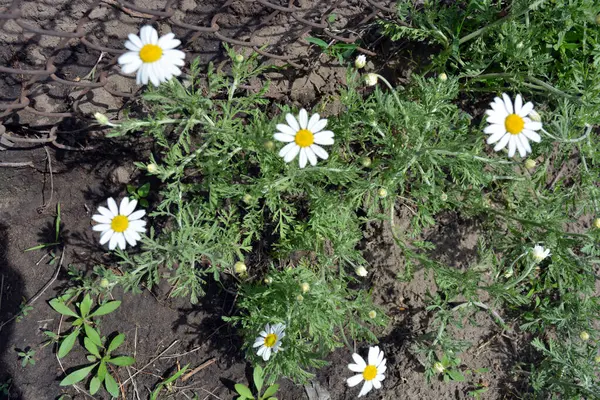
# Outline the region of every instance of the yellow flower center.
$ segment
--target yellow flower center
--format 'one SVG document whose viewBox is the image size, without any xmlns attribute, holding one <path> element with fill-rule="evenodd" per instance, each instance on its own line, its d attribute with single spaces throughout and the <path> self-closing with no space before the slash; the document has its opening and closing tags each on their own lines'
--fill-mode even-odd
<svg viewBox="0 0 600 400">
<path fill-rule="evenodd" d="M 363 376 L 364 380 L 368 381 L 372 380 L 376 377 L 377 373 L 377 369 L 376 366 L 372 365 L 367 365 L 363 372 Z"/>
<path fill-rule="evenodd" d="M 111 224 L 111 228 L 116 232 L 123 232 L 128 228 L 129 222 L 127 217 L 123 215 L 117 215 L 112 219 Z"/>
<path fill-rule="evenodd" d="M 314 137 L 313 133 L 309 130 L 305 129 L 301 129 L 296 133 L 295 138 L 295 143 L 302 148 L 311 146 L 314 142 Z"/>
<path fill-rule="evenodd" d="M 271 333 L 266 336 L 264 340 L 265 346 L 269 347 L 273 347 L 275 344 L 277 340 L 277 335 L 273 333 Z"/>
<path fill-rule="evenodd" d="M 505 122 L 505 127 L 507 131 L 511 134 L 516 135 L 522 132 L 525 122 L 522 117 L 516 114 L 511 114 L 506 117 Z"/>
<path fill-rule="evenodd" d="M 139 53 L 141 60 L 145 63 L 151 63 L 157 61 L 161 58 L 163 53 L 162 48 L 157 45 L 151 44 L 147 44 L 142 47 Z"/>
</svg>

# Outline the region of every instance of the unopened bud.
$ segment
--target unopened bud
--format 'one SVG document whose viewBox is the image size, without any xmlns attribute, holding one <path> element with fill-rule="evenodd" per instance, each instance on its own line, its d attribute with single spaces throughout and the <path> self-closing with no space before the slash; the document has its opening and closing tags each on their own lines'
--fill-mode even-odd
<svg viewBox="0 0 600 400">
<path fill-rule="evenodd" d="M 445 369 L 445 368 L 441 362 L 436 362 L 433 367 L 434 371 L 436 371 L 438 373 L 443 373 Z"/>
<path fill-rule="evenodd" d="M 596 355 L 598 356 L 595 356 L 594 360 L 596 363 L 600 363 L 600 355 Z"/>
<path fill-rule="evenodd" d="M 446 193 L 442 193 L 440 196 L 441 201 L 446 202 L 448 199 L 448 195 Z"/>
<path fill-rule="evenodd" d="M 596 15 L 595 21 L 597 25 L 600 25 L 600 13 Z"/>
<path fill-rule="evenodd" d="M 535 168 L 537 164 L 536 161 L 535 161 L 531 159 L 527 159 L 525 162 L 525 166 L 527 169 L 531 169 Z"/>
<path fill-rule="evenodd" d="M 373 73 L 368 73 L 364 78 L 365 84 L 368 86 L 373 86 L 377 85 L 378 81 L 378 75 Z"/>
<path fill-rule="evenodd" d="M 247 270 L 247 266 L 241 261 L 239 261 L 234 264 L 234 268 L 235 272 L 239 275 L 245 274 Z"/>
<path fill-rule="evenodd" d="M 384 188 L 380 188 L 377 193 L 380 198 L 386 198 L 388 195 L 388 191 Z"/>
<path fill-rule="evenodd" d="M 272 284 L 273 280 L 272 278 L 267 276 L 266 278 L 265 276 L 264 283 L 268 285 Z"/>
<path fill-rule="evenodd" d="M 249 194 L 245 194 L 242 199 L 244 203 L 249 204 L 250 204 L 253 199 L 253 198 L 254 197 Z"/>
<path fill-rule="evenodd" d="M 600 229 L 600 218 L 596 218 L 593 222 L 593 224 L 596 229 Z"/>
<path fill-rule="evenodd" d="M 585 341 L 589 340 L 590 336 L 588 332 L 584 331 L 582 332 L 581 332 L 579 336 L 581 340 Z"/>
<path fill-rule="evenodd" d="M 368 157 L 364 157 L 361 159 L 361 163 L 363 167 L 367 168 L 371 166 L 372 162 L 370 158 Z"/>
<path fill-rule="evenodd" d="M 102 278 L 100 281 L 100 287 L 104 288 L 108 288 L 110 284 L 109 280 L 106 278 Z"/>
<path fill-rule="evenodd" d="M 238 63 L 240 63 L 244 61 L 244 56 L 240 54 L 236 54 L 234 58 L 234 61 Z"/>
<path fill-rule="evenodd" d="M 146 168 L 149 173 L 153 174 L 157 173 L 158 169 L 158 166 L 156 164 L 152 163 L 149 163 Z"/>
<path fill-rule="evenodd" d="M 361 69 L 365 67 L 366 63 L 366 56 L 364 55 L 359 55 L 355 60 L 355 66 L 357 69 Z"/>
<path fill-rule="evenodd" d="M 375 310 L 371 310 L 368 314 L 369 318 L 373 319 L 376 318 L 377 314 Z"/>
<path fill-rule="evenodd" d="M 360 266 L 355 269 L 355 272 L 358 276 L 363 277 L 367 276 L 368 272 L 365 267 L 361 266 Z"/>
<path fill-rule="evenodd" d="M 541 122 L 541 118 L 540 114 L 535 111 L 536 110 L 531 110 L 528 116 L 532 121 Z"/>
<path fill-rule="evenodd" d="M 506 278 L 510 278 L 514 273 L 514 271 L 511 267 L 509 270 L 504 273 L 504 277 Z"/>
<path fill-rule="evenodd" d="M 443 82 L 447 81 L 448 77 L 446 73 L 442 73 L 438 75 L 438 79 Z"/>
<path fill-rule="evenodd" d="M 524 43 L 523 42 L 519 42 L 518 44 L 517 42 L 516 48 L 518 49 L 522 49 L 524 47 Z"/>
<path fill-rule="evenodd" d="M 267 141 L 265 141 L 264 144 L 265 149 L 270 150 L 272 150 L 274 147 L 274 142 L 269 140 Z"/>
<path fill-rule="evenodd" d="M 107 116 L 99 112 L 95 112 L 94 116 L 97 122 L 101 125 L 111 125 Z"/>
<path fill-rule="evenodd" d="M 298 302 L 302 302 L 304 299 L 305 298 L 301 295 L 297 295 L 296 299 Z"/>
<path fill-rule="evenodd" d="M 300 285 L 301 290 L 303 293 L 307 293 L 310 289 L 310 285 L 308 283 L 304 282 Z"/>
</svg>

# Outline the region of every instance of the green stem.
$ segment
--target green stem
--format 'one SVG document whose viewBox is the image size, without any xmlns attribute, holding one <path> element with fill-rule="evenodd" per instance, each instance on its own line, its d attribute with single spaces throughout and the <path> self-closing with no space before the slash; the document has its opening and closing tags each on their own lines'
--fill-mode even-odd
<svg viewBox="0 0 600 400">
<path fill-rule="evenodd" d="M 566 139 L 557 137 L 551 134 L 544 129 L 542 127 L 541 131 L 549 137 L 557 141 L 565 143 L 576 143 L 584 140 L 588 137 L 591 132 L 593 126 L 585 124 L 587 128 L 585 134 L 579 137 L 580 138 L 570 139 Z"/>
</svg>

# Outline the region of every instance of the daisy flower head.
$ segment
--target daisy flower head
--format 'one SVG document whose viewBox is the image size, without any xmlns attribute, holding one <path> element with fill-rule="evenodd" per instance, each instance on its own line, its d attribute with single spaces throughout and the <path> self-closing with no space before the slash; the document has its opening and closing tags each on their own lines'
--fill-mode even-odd
<svg viewBox="0 0 600 400">
<path fill-rule="evenodd" d="M 281 323 L 273 325 L 267 324 L 264 330 L 260 332 L 253 345 L 253 349 L 258 347 L 257 355 L 262 357 L 264 361 L 268 361 L 272 353 L 276 353 L 283 350 L 281 347 L 281 340 L 285 335 L 284 331 L 285 329 L 285 325 Z"/>
<path fill-rule="evenodd" d="M 118 58 L 118 62 L 122 69 L 122 73 L 129 74 L 137 71 L 136 84 L 148 84 L 149 80 L 154 86 L 158 86 L 163 82 L 170 80 L 174 76 L 179 76 L 181 73 L 180 67 L 184 65 L 185 52 L 175 49 L 182 42 L 174 37 L 174 33 L 169 33 L 159 38 L 158 33 L 152 26 L 143 26 L 140 31 L 140 35 L 129 34 L 124 46 L 130 51 L 122 55 Z"/>
<path fill-rule="evenodd" d="M 540 135 L 535 131 L 542 129 L 542 123 L 531 118 L 534 105 L 530 102 L 523 104 L 522 96 L 518 94 L 515 99 L 514 104 L 508 95 L 503 93 L 501 98 L 497 96 L 491 104 L 490 102 L 491 109 L 486 111 L 488 126 L 484 129 L 484 133 L 489 134 L 487 141 L 488 144 L 496 144 L 493 150 L 498 151 L 504 149 L 508 144 L 508 156 L 513 157 L 516 151 L 523 157 L 532 152 L 529 140 L 539 143 L 541 139 Z"/>
<path fill-rule="evenodd" d="M 385 379 L 386 363 L 383 352 L 377 346 L 369 348 L 367 363 L 359 354 L 355 353 L 352 356 L 355 363 L 353 364 L 348 364 L 348 368 L 354 372 L 360 373 L 346 380 L 349 387 L 353 387 L 364 381 L 364 383 L 358 397 L 365 395 L 374 388 L 377 389 L 381 388 L 381 382 Z"/>
<path fill-rule="evenodd" d="M 99 223 L 91 229 L 101 232 L 100 245 L 108 244 L 110 250 L 114 250 L 117 246 L 123 250 L 126 248 L 126 243 L 134 247 L 141 238 L 140 233 L 145 232 L 146 222 L 140 219 L 146 214 L 144 210 L 135 211 L 137 204 L 137 200 L 131 200 L 126 197 L 121 200 L 119 207 L 113 198 L 107 199 L 108 208 L 100 206 L 98 209 L 99 214 L 92 215 L 92 219 Z"/>
<path fill-rule="evenodd" d="M 300 168 L 304 168 L 308 161 L 313 167 L 317 162 L 317 157 L 326 160 L 329 154 L 319 145 L 332 145 L 334 142 L 334 133 L 331 131 L 324 131 L 327 124 L 327 119 L 323 119 L 316 113 L 309 118 L 306 109 L 301 109 L 297 118 L 289 113 L 285 116 L 287 124 L 276 124 L 277 131 L 274 135 L 274 139 L 287 143 L 279 152 L 279 156 L 283 158 L 286 163 L 291 162 L 299 153 L 299 164 Z"/>
<path fill-rule="evenodd" d="M 543 247 L 539 245 L 537 245 L 533 248 L 532 255 L 535 261 L 539 263 L 540 262 L 550 255 L 550 250 Z"/>
</svg>

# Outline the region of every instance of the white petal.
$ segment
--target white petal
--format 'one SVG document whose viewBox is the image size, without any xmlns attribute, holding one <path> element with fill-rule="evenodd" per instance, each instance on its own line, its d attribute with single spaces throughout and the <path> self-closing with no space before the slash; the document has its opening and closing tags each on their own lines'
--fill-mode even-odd
<svg viewBox="0 0 600 400">
<path fill-rule="evenodd" d="M 376 346 L 374 346 L 369 348 L 368 357 L 368 364 L 371 365 L 376 365 L 377 363 L 377 358 L 379 354 L 379 348 Z"/>
<path fill-rule="evenodd" d="M 125 250 L 126 246 L 126 241 L 123 233 L 117 232 L 116 234 L 118 245 L 121 250 Z"/>
<path fill-rule="evenodd" d="M 138 70 L 136 79 L 136 83 L 142 85 L 146 85 L 148 82 L 148 65 L 144 63 L 143 63 L 139 70 Z"/>
<path fill-rule="evenodd" d="M 317 158 L 311 147 L 308 147 L 304 149 L 304 150 L 308 159 L 308 160 L 312 166 L 315 166 L 317 162 Z"/>
<path fill-rule="evenodd" d="M 373 387 L 373 385 L 372 381 L 365 381 L 365 382 L 358 396 L 359 397 L 360 397 L 367 394 L 369 392 L 370 392 Z"/>
<path fill-rule="evenodd" d="M 128 215 L 128 219 L 130 223 L 134 221 L 138 220 L 144 216 L 145 216 L 146 213 L 145 210 L 138 210 Z"/>
<path fill-rule="evenodd" d="M 141 61 L 140 57 L 138 52 L 135 52 L 131 51 L 121 55 L 118 59 L 118 63 L 121 65 L 133 63 L 137 62 L 138 60 Z"/>
<path fill-rule="evenodd" d="M 525 146 L 522 143 L 520 139 L 520 137 L 523 135 L 517 135 L 514 139 L 514 141 L 515 143 L 520 156 L 523 158 L 525 157 L 527 153 L 526 150 Z"/>
<path fill-rule="evenodd" d="M 534 107 L 533 103 L 529 102 L 528 102 L 524 105 L 523 105 L 520 111 L 521 112 L 517 114 L 521 116 L 521 117 L 525 117 L 532 111 Z"/>
<path fill-rule="evenodd" d="M 266 350 L 267 347 L 266 346 L 262 346 L 258 349 L 257 354 L 258 356 L 262 356 Z"/>
<path fill-rule="evenodd" d="M 524 147 L 526 153 L 531 153 L 532 151 L 531 147 L 528 140 L 526 136 L 522 134 L 521 134 L 517 136 L 520 142 L 521 142 Z"/>
<path fill-rule="evenodd" d="M 520 133 L 526 136 L 529 139 L 533 141 L 538 143 L 541 142 L 541 136 L 537 133 L 526 128 Z"/>
<path fill-rule="evenodd" d="M 291 151 L 293 147 L 298 147 L 296 143 L 294 142 L 290 143 L 289 143 L 286 145 L 281 149 L 280 149 L 279 153 L 278 153 L 280 157 L 284 157 Z"/>
<path fill-rule="evenodd" d="M 324 160 L 328 159 L 328 153 L 321 147 L 315 144 L 313 144 L 310 148 L 316 155 L 317 156 Z"/>
<path fill-rule="evenodd" d="M 499 124 L 491 124 L 493 125 L 488 125 L 488 126 L 484 128 L 484 133 L 488 134 L 505 133 L 506 133 L 506 130 L 504 126 Z"/>
<path fill-rule="evenodd" d="M 127 206 L 124 207 L 122 201 L 120 208 L 120 214 L 125 216 L 129 216 L 135 209 L 137 205 L 138 201 L 134 199 L 130 201 L 128 198 L 128 201 Z M 127 197 L 123 198 L 126 199 Z"/>
<path fill-rule="evenodd" d="M 381 387 L 381 382 L 376 379 L 373 379 L 372 382 L 374 388 L 376 389 L 380 389 Z"/>
<path fill-rule="evenodd" d="M 112 221 L 112 217 L 109 217 L 105 215 L 100 214 L 96 214 L 92 216 L 92 220 L 93 220 L 101 224 L 110 224 Z"/>
<path fill-rule="evenodd" d="M 297 131 L 293 130 L 290 126 L 283 124 L 277 124 L 276 127 L 276 129 L 282 133 L 294 136 L 296 135 Z"/>
<path fill-rule="evenodd" d="M 127 207 L 129 204 L 129 198 L 127 197 L 123 197 L 119 205 L 119 215 L 124 215 L 123 212 Z"/>
<path fill-rule="evenodd" d="M 102 234 L 100 238 L 100 245 L 103 245 L 109 241 L 115 232 L 111 229 Z"/>
<path fill-rule="evenodd" d="M 130 221 L 129 225 L 128 230 L 131 230 L 139 232 L 145 232 L 145 230 L 146 222 L 142 220 L 137 220 L 133 221 Z"/>
<path fill-rule="evenodd" d="M 514 112 L 512 101 L 509 96 L 505 93 L 502 93 L 502 97 L 504 101 L 504 105 L 508 114 L 513 114 Z"/>
<path fill-rule="evenodd" d="M 349 369 L 354 372 L 358 372 L 361 373 L 364 371 L 365 367 L 361 367 L 360 365 L 356 364 L 348 364 L 348 369 Z"/>
<path fill-rule="evenodd" d="M 143 46 L 142 40 L 141 40 L 139 36 L 132 33 L 131 32 L 128 36 L 129 40 L 125 42 L 125 46 L 130 50 L 139 52 Z M 130 47 L 127 46 L 128 41 L 130 43 Z"/>
<path fill-rule="evenodd" d="M 173 49 L 181 44 L 181 40 L 175 39 L 174 33 L 167 33 L 167 34 L 159 38 L 157 43 L 159 47 L 164 50 L 171 49 Z"/>
<path fill-rule="evenodd" d="M 114 215 L 108 208 L 101 206 L 96 209 L 103 215 L 109 217 L 112 221 L 112 218 L 117 215 Z"/>
<path fill-rule="evenodd" d="M 498 114 L 494 114 L 494 116 L 489 116 L 486 118 L 486 122 L 490 124 L 504 124 L 505 122 L 506 117 L 502 117 L 504 116 Z"/>
<path fill-rule="evenodd" d="M 516 95 L 514 106 L 514 113 L 518 115 L 520 115 L 523 103 L 522 100 L 522 96 L 519 94 Z"/>
<path fill-rule="evenodd" d="M 381 365 L 377 367 L 378 376 L 380 375 L 378 374 L 383 374 L 387 370 L 387 366 L 385 365 L 385 361 L 384 359 L 384 363 Z"/>
<path fill-rule="evenodd" d="M 264 344 L 264 338 L 260 337 L 258 338 L 257 338 L 253 345 L 254 348 L 258 347 Z"/>
<path fill-rule="evenodd" d="M 306 129 L 308 124 L 308 117 L 307 112 L 305 109 L 301 109 L 299 113 L 298 120 L 299 124 L 301 129 Z"/>
<path fill-rule="evenodd" d="M 309 129 L 313 134 L 317 133 L 321 131 L 326 127 L 328 120 L 326 119 L 322 119 L 317 122 L 316 122 L 312 128 L 309 128 Z"/>
<path fill-rule="evenodd" d="M 377 374 L 375 378 L 373 379 L 379 382 L 383 382 L 381 381 L 385 380 L 385 374 L 384 376 L 382 372 L 381 374 Z"/>
<path fill-rule="evenodd" d="M 107 202 L 109 210 L 113 215 L 114 216 L 118 215 L 118 208 L 116 203 L 114 199 L 111 197 L 112 198 L 108 198 Z"/>
<path fill-rule="evenodd" d="M 154 86 L 157 87 L 160 85 L 161 81 L 159 78 L 159 74 L 157 70 L 156 69 L 156 63 L 150 63 L 152 64 L 148 64 L 149 70 L 149 79 Z"/>
<path fill-rule="evenodd" d="M 314 125 L 320 120 L 320 115 L 317 113 L 316 113 L 312 115 L 308 122 L 307 129 L 314 133 L 317 131 L 314 129 Z"/>
<path fill-rule="evenodd" d="M 288 163 L 292 161 L 298 154 L 300 151 L 300 147 L 293 142 L 287 146 L 292 145 L 289 150 L 285 155 L 284 158 L 284 162 Z"/>
<path fill-rule="evenodd" d="M 516 137 L 513 135 L 511 135 L 511 136 L 508 143 L 508 157 L 510 158 L 514 156 L 516 149 Z"/>
<path fill-rule="evenodd" d="M 97 224 L 99 225 L 95 225 L 92 227 L 93 231 L 101 232 L 105 232 L 112 229 L 110 224 Z"/>
<path fill-rule="evenodd" d="M 363 381 L 363 377 L 362 372 L 361 374 L 355 375 L 352 377 L 347 379 L 347 384 L 349 387 L 353 387 L 357 385 L 361 382 Z"/>
<path fill-rule="evenodd" d="M 377 367 L 379 367 L 382 363 L 384 360 L 384 355 L 383 351 L 380 350 L 378 355 L 376 363 L 374 365 Z"/>
<path fill-rule="evenodd" d="M 324 131 L 314 135 L 314 143 L 321 145 L 330 145 L 334 144 L 333 133 L 333 132 L 328 131 Z"/>
<path fill-rule="evenodd" d="M 542 129 L 542 124 L 541 122 L 533 121 L 526 121 L 524 127 L 524 128 L 529 130 L 536 131 Z"/>
<path fill-rule="evenodd" d="M 127 229 L 123 234 L 124 237 L 128 244 L 129 243 L 132 247 L 135 246 L 136 246 L 136 241 L 132 235 L 132 232 L 135 233 L 134 231 L 130 232 Z"/>
<path fill-rule="evenodd" d="M 109 249 L 113 251 L 116 247 L 118 242 L 118 236 L 116 232 L 110 237 L 109 245 Z"/>
<path fill-rule="evenodd" d="M 508 114 L 505 107 L 503 102 L 500 98 L 496 97 L 495 102 L 491 103 L 490 104 L 495 113 L 503 118 L 507 118 L 505 117 L 508 116 Z"/>
<path fill-rule="evenodd" d="M 356 353 L 354 353 L 353 352 L 352 357 L 356 364 L 362 367 L 362 369 L 363 371 L 365 367 L 366 369 L 367 364 L 366 363 L 362 357 Z"/>
<path fill-rule="evenodd" d="M 121 67 L 121 70 L 123 74 L 130 74 L 139 70 L 139 69 L 143 64 L 142 60 L 138 58 L 138 59 L 130 63 L 126 64 Z"/>
<path fill-rule="evenodd" d="M 182 66 L 184 65 L 184 60 L 186 55 L 183 51 L 175 49 L 171 49 L 169 50 L 165 50 L 163 53 L 163 59 L 165 59 L 169 61 L 169 62 L 173 62 L 175 65 Z"/>
<path fill-rule="evenodd" d="M 494 151 L 498 151 L 506 147 L 507 144 L 510 138 L 511 134 L 507 134 L 501 138 L 494 148 Z"/>
<path fill-rule="evenodd" d="M 285 117 L 287 122 L 291 129 L 292 129 L 296 132 L 300 130 L 300 127 L 296 119 L 292 114 L 288 113 Z"/>
<path fill-rule="evenodd" d="M 262 356 L 264 361 L 268 361 L 271 355 L 271 348 L 267 347 L 266 346 L 264 352 Z"/>
<path fill-rule="evenodd" d="M 488 138 L 486 142 L 489 144 L 492 144 L 496 142 L 501 139 L 504 135 L 508 135 L 510 134 L 505 131 L 501 131 L 495 133 Z"/>
<path fill-rule="evenodd" d="M 299 167 L 304 169 L 307 163 L 308 159 L 305 149 L 306 151 L 306 148 L 301 148 L 300 150 L 299 163 Z"/>
<path fill-rule="evenodd" d="M 151 44 L 151 40 L 152 36 L 151 31 L 155 29 L 152 26 L 146 25 L 140 29 L 140 36 L 141 40 L 144 45 L 149 44 Z"/>
<path fill-rule="evenodd" d="M 285 133 L 281 133 L 279 132 L 274 134 L 274 139 L 285 143 L 292 142 L 295 140 L 295 136 Z"/>
</svg>

